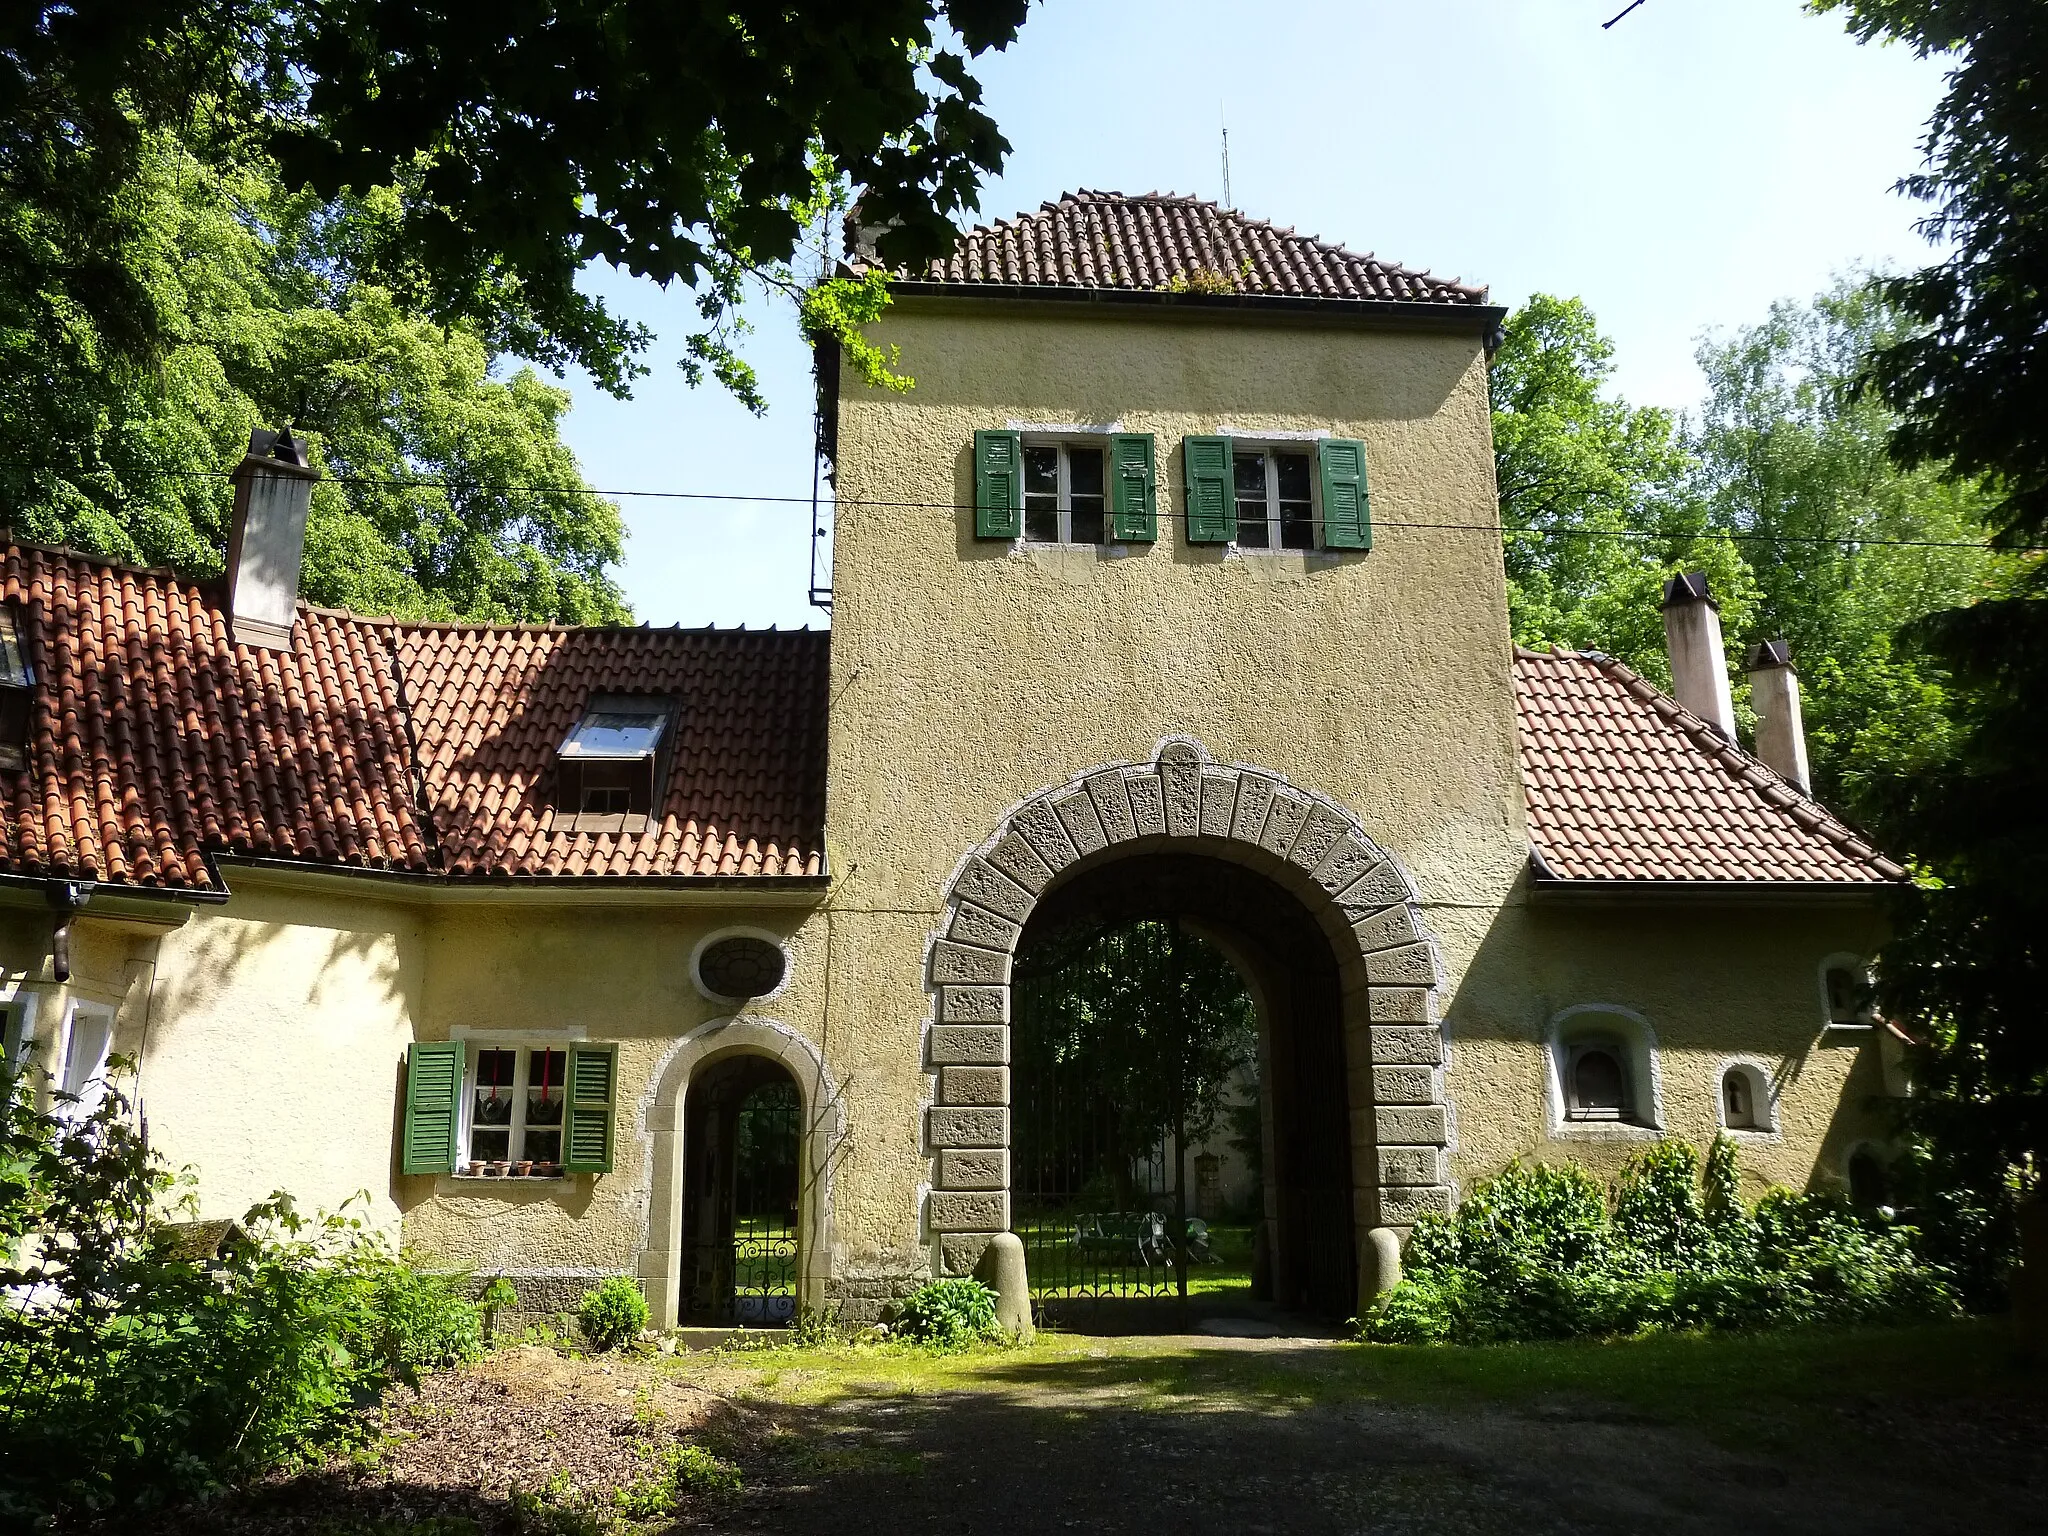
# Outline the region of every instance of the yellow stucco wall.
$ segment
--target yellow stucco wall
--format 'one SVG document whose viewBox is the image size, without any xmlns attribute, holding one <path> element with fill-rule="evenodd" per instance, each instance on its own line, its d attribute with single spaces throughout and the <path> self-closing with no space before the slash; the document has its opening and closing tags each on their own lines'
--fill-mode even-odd
<svg viewBox="0 0 2048 1536">
<path fill-rule="evenodd" d="M 360 1192 L 369 1196 L 364 1214 L 380 1225 L 394 1227 L 399 1213 L 391 1184 L 400 1064 L 419 1015 L 423 926 L 416 911 L 378 898 L 374 887 L 343 895 L 311 895 L 246 883 L 224 908 L 203 908 L 160 941 L 140 1087 L 154 1143 L 174 1164 L 193 1166 L 204 1212 L 233 1216 L 281 1186 L 308 1208 L 334 1209 Z"/>
<path fill-rule="evenodd" d="M 1478 336 L 1293 325 L 1200 314 L 900 301 L 874 335 L 898 346 L 916 389 L 899 397 L 848 384 L 839 413 L 829 825 L 840 881 L 833 900 L 833 1059 L 852 1064 L 854 1123 L 869 1129 L 843 1166 L 839 1231 L 856 1263 L 920 1260 L 918 1118 L 932 1091 L 919 1052 L 925 954 L 957 865 L 1025 797 L 1105 762 L 1147 760 L 1165 735 L 1194 736 L 1219 760 L 1254 764 L 1340 802 L 1410 871 L 1442 964 L 1454 1180 L 1466 1183 L 1519 1155 L 1574 1156 L 1611 1173 L 1632 1146 L 1553 1128 L 1546 1103 L 1549 1020 L 1573 1005 L 1611 1002 L 1646 1018 L 1657 1039 L 1664 1126 L 1704 1142 L 1717 1124 L 1718 1063 L 1731 1054 L 1768 1062 L 1783 1091 L 1778 1132 L 1743 1139 L 1752 1174 L 1801 1185 L 1874 1126 L 1875 1051 L 1822 1049 L 1818 964 L 1831 951 L 1869 952 L 1876 936 L 1868 909 L 1725 909 L 1711 913 L 1531 910 L 1523 884 L 1528 842 L 1516 761 L 1505 594 L 1494 503 L 1485 361 Z M 1321 430 L 1366 441 L 1376 545 L 1368 555 L 1234 554 L 1187 543 L 1176 524 L 1185 504 L 1181 441 L 1190 434 L 1298 434 Z M 1114 553 L 988 543 L 972 538 L 972 433 L 975 429 L 1086 427 L 1156 434 L 1161 538 Z"/>
</svg>

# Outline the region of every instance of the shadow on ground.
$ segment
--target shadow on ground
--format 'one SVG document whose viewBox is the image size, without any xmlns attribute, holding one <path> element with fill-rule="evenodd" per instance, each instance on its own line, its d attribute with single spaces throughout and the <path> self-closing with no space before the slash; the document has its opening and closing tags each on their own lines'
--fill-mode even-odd
<svg viewBox="0 0 2048 1536">
<path fill-rule="evenodd" d="M 2048 1530 L 2048 1405 L 2039 1376 L 2015 1370 L 1993 1334 L 1973 1326 L 1940 1331 L 1444 1350 L 1357 1349 L 1318 1341 L 1159 1338 L 1140 1345 L 1070 1338 L 1044 1349 L 939 1362 L 879 1354 L 742 1356 L 662 1366 L 677 1405 L 659 1433 L 682 1434 L 740 1465 L 746 1484 L 737 1496 L 688 1498 L 667 1530 L 909 1536 L 922 1532 L 1336 1533 L 1775 1532 L 1927 1535 Z M 543 1399 L 511 1399 L 533 1415 L 529 1444 L 501 1419 L 503 1446 L 462 1447 L 471 1458 L 430 1478 L 396 1457 L 379 1468 L 285 1479 L 151 1529 L 365 1536 L 571 1536 L 573 1523 L 523 1523 L 484 1472 L 495 1448 L 527 1469 L 516 1480 L 533 1487 L 547 1446 L 584 1436 L 583 1466 L 603 1464 L 610 1444 L 650 1432 L 607 1374 L 598 1389 L 550 1384 Z"/>
</svg>

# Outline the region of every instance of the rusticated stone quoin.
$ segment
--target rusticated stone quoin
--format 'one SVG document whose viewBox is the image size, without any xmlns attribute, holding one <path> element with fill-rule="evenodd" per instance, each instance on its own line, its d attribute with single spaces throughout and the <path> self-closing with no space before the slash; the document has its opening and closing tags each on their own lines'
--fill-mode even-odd
<svg viewBox="0 0 2048 1536">
<path fill-rule="evenodd" d="M 1009 1041 L 1007 1028 L 999 1023 L 935 1026 L 931 1035 L 931 1064 L 935 1069 L 950 1066 L 999 1066 L 1007 1064 Z"/>
<path fill-rule="evenodd" d="M 1448 1113 L 1442 1101 L 1443 1038 L 1435 1020 L 1436 957 L 1405 874 L 1344 808 L 1263 770 L 1218 764 L 1193 740 L 1163 741 L 1153 763 L 1109 765 L 1025 800 L 965 864 L 947 894 L 947 913 L 931 953 L 929 982 L 934 998 L 926 1065 L 936 1078 L 926 1129 L 935 1175 L 926 1215 L 940 1274 L 971 1275 L 1008 1219 L 1010 959 L 1039 898 L 1060 872 L 1120 844 L 1143 838 L 1186 840 L 1251 864 L 1275 860 L 1297 889 L 1304 878 L 1331 904 L 1326 930 L 1350 935 L 1336 957 L 1349 979 L 1353 1156 L 1365 1187 L 1356 1191 L 1362 1235 L 1376 1218 L 1380 1229 L 1409 1227 L 1423 1212 L 1448 1210 L 1452 1199 L 1445 1172 Z"/>
</svg>

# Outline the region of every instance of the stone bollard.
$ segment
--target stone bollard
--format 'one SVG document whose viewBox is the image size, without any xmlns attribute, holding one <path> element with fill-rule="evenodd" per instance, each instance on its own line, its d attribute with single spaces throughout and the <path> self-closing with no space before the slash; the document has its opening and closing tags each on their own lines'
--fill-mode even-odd
<svg viewBox="0 0 2048 1536">
<path fill-rule="evenodd" d="M 1376 1227 L 1368 1230 L 1365 1257 L 1367 1261 L 1360 1276 L 1359 1314 L 1362 1319 L 1377 1299 L 1400 1282 L 1402 1268 L 1401 1249 L 1403 1234 L 1399 1228 Z"/>
<path fill-rule="evenodd" d="M 1020 1238 L 1013 1232 L 999 1232 L 992 1238 L 976 1266 L 975 1275 L 996 1293 L 996 1315 L 998 1323 L 1020 1343 L 1030 1343 L 1034 1336 L 1024 1246 Z"/>
<path fill-rule="evenodd" d="M 2037 1196 L 2023 1203 L 2017 1212 L 2021 1262 L 2011 1281 L 2012 1323 L 2015 1340 L 2023 1354 L 2034 1361 L 2048 1363 L 2048 1198 Z"/>
</svg>

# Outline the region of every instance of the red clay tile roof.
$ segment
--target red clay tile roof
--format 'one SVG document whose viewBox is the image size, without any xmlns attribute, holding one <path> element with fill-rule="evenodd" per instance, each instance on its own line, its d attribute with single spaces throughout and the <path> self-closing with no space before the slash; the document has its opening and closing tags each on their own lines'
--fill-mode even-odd
<svg viewBox="0 0 2048 1536">
<path fill-rule="evenodd" d="M 827 633 L 428 627 L 302 607 L 289 653 L 232 644 L 218 605 L 196 584 L 66 551 L 5 545 L 3 598 L 17 605 L 25 653 L 37 675 L 26 772 L 1 775 L 0 873 L 195 891 L 222 890 L 212 856 L 257 857 L 430 876 L 815 876 L 822 873 Z M 662 691 L 681 705 L 662 816 L 638 836 L 554 833 L 543 796 L 555 753 L 592 692 Z"/>
<path fill-rule="evenodd" d="M 1348 250 L 1192 197 L 1153 193 L 1138 196 L 1083 190 L 1043 204 L 1037 212 L 965 231 L 953 253 L 917 270 L 899 270 L 900 278 L 944 283 L 1154 291 L 1188 278 L 1226 279 L 1234 293 L 1259 296 L 1483 306 L 1488 291 Z"/>
<path fill-rule="evenodd" d="M 1518 649 L 1513 666 L 1531 841 L 1548 873 L 1562 880 L 1874 883 L 1896 882 L 1905 873 L 1822 807 L 1616 660 L 1591 652 L 1540 653 Z"/>
<path fill-rule="evenodd" d="M 5 545 L 0 596 L 15 605 L 36 682 L 26 771 L 1 775 L 0 872 L 197 892 L 222 890 L 212 858 L 244 856 L 461 879 L 646 876 L 787 878 L 822 876 L 829 633 L 416 625 L 303 608 L 289 653 L 232 645 L 217 604 L 198 585 L 60 550 Z M 1619 663 L 1594 653 L 1520 653 L 1513 662 L 1531 837 L 1547 872 L 1562 880 L 1884 883 L 1904 873 L 1826 811 Z M 680 703 L 661 813 L 638 835 L 558 831 L 548 801 L 554 755 L 594 693 L 665 694 Z"/>
<path fill-rule="evenodd" d="M 821 875 L 828 634 L 808 631 L 738 631 L 422 625 L 403 628 L 397 653 L 415 718 L 421 767 L 445 868 L 453 875 L 618 875 L 814 876 Z M 677 700 L 664 803 L 643 834 L 621 835 L 557 831 L 549 799 L 555 755 L 596 693 L 656 694 Z"/>
</svg>

